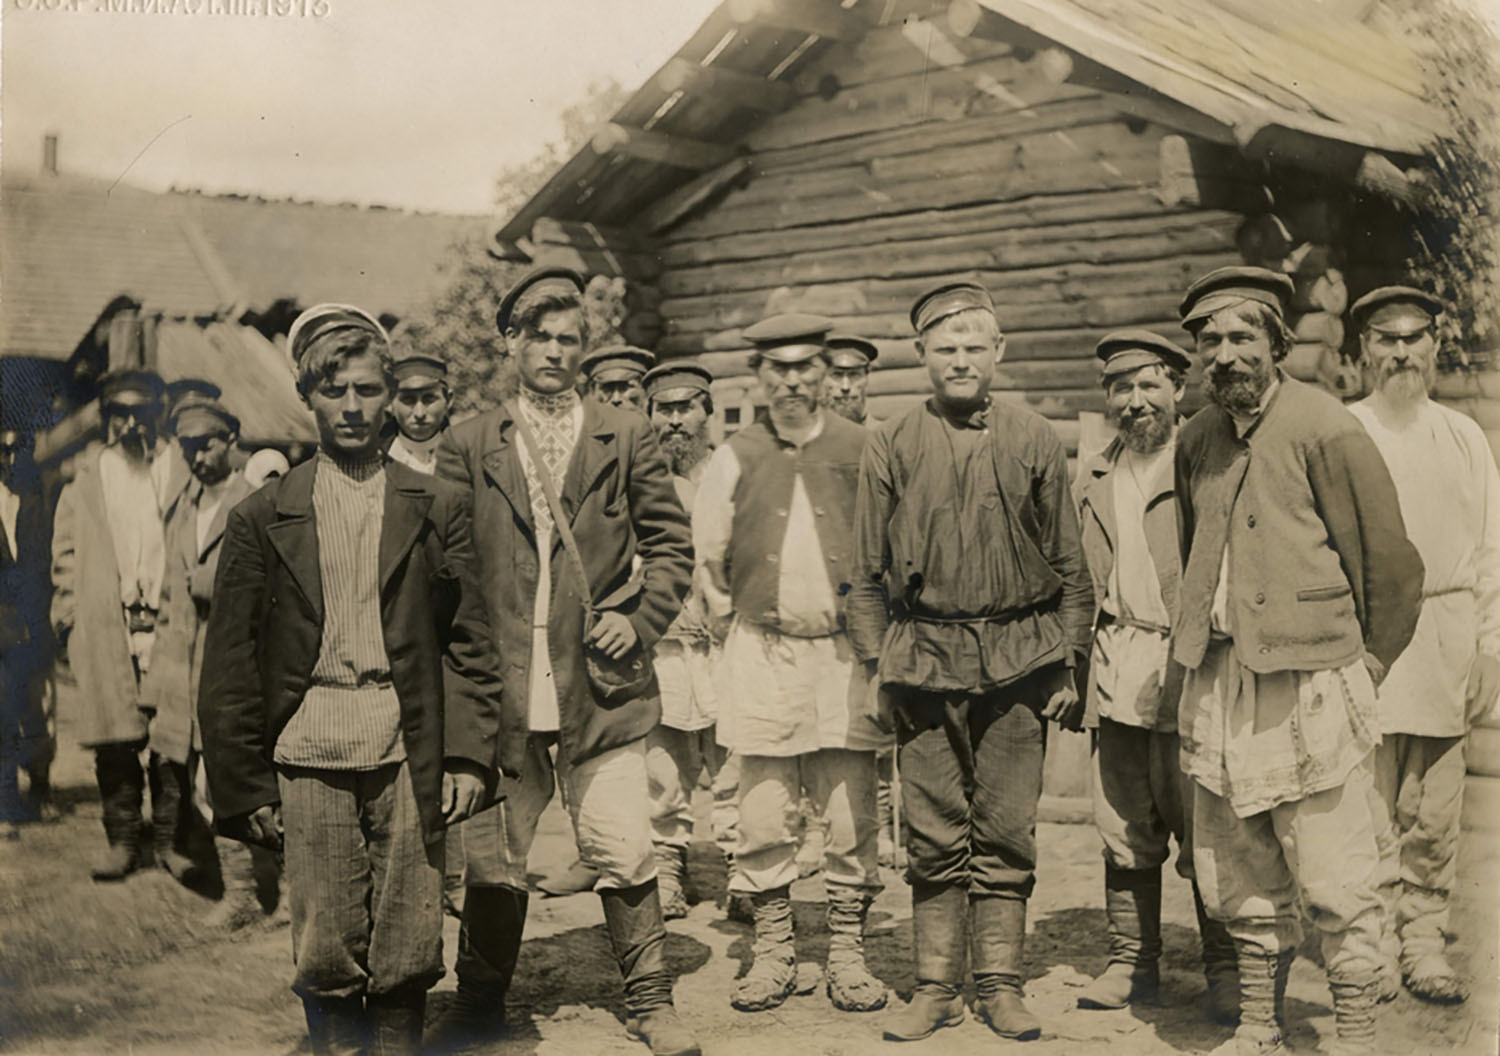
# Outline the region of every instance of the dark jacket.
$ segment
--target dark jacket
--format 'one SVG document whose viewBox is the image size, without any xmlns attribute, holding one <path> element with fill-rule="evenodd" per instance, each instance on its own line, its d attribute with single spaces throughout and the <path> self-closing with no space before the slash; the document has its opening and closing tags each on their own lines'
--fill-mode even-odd
<svg viewBox="0 0 1500 1056">
<path fill-rule="evenodd" d="M 689 524 L 650 425 L 643 416 L 584 399 L 582 426 L 559 495 L 587 568 L 587 579 L 597 604 L 624 612 L 645 649 L 650 650 L 676 617 L 691 582 L 692 554 Z M 504 663 L 507 700 L 520 703 L 519 722 L 524 732 L 529 694 L 532 614 L 540 572 L 531 500 L 518 450 L 516 422 L 503 406 L 452 427 L 438 450 L 438 474 L 473 492 L 474 528 L 482 590 L 492 615 Z M 575 763 L 645 736 L 660 720 L 660 704 L 653 692 L 608 708 L 593 695 L 583 666 L 584 611 L 576 573 L 555 530 L 550 554 L 551 582 L 548 639 L 560 715 L 560 750 Z"/>
<path fill-rule="evenodd" d="M 210 796 L 225 832 L 234 834 L 233 822 L 256 809 L 280 801 L 271 756 L 280 733 L 305 696 L 321 645 L 323 609 L 318 543 L 312 494 L 317 461 L 304 462 L 240 503 L 229 515 L 206 634 L 198 708 Z M 520 738 L 500 736 L 501 666 L 476 578 L 467 499 L 457 488 L 387 461 L 385 503 L 379 551 L 381 614 L 385 645 L 400 706 L 403 740 L 426 839 L 441 836 L 441 783 L 445 758 L 462 759 L 493 772 L 498 758 L 508 773 L 518 772 L 523 745 Z"/>
<path fill-rule="evenodd" d="M 0 528 L 0 660 L 7 679 L 17 686 L 46 674 L 52 662 L 53 641 L 50 617 L 51 595 L 51 521 L 47 499 L 34 474 L 18 474 L 9 484 L 19 499 L 15 526 L 16 550 L 12 551 L 4 531 Z"/>
<path fill-rule="evenodd" d="M 852 530 L 861 455 L 867 435 L 866 429 L 832 413 L 825 413 L 823 431 L 799 448 L 779 438 L 767 414 L 726 441 L 738 459 L 740 471 L 733 493 L 733 522 L 725 560 L 734 612 L 762 627 L 777 628 L 780 622 L 780 567 L 795 483 L 800 474 L 812 507 L 819 546 L 841 615 L 852 568 Z"/>
<path fill-rule="evenodd" d="M 1123 445 L 1118 437 L 1083 467 L 1076 484 L 1082 545 L 1093 581 L 1096 604 L 1095 627 L 1110 617 L 1099 608 L 1106 597 L 1116 558 L 1116 547 L 1119 533 L 1114 498 L 1114 479 Z M 1181 548 L 1178 536 L 1179 519 L 1173 485 L 1169 481 L 1165 487 L 1147 499 L 1144 528 L 1148 548 L 1158 579 L 1163 606 L 1168 614 L 1176 613 L 1181 575 Z M 1184 673 L 1181 665 L 1172 660 L 1163 675 L 1161 701 L 1175 711 Z M 1098 703 L 1097 674 L 1090 663 L 1086 678 L 1086 726 L 1097 725 Z"/>
<path fill-rule="evenodd" d="M 1345 666 L 1369 652 L 1387 669 L 1410 641 L 1419 614 L 1424 565 L 1406 535 L 1396 490 L 1377 448 L 1354 416 L 1327 393 L 1281 374 L 1280 384 L 1260 418 L 1241 439 L 1229 414 L 1215 405 L 1202 409 L 1180 431 L 1176 455 L 1176 486 L 1183 525 L 1184 568 L 1173 654 L 1189 670 L 1200 666 L 1210 637 L 1211 608 L 1226 544 L 1229 548 L 1229 627 L 1240 662 L 1252 671 L 1318 670 Z"/>
</svg>

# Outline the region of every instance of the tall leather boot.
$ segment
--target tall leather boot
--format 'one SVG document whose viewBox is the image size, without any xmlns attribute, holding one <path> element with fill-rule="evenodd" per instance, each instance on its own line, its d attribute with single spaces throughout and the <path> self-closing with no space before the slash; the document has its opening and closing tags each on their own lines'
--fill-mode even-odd
<svg viewBox="0 0 1500 1056">
<path fill-rule="evenodd" d="M 1284 1040 L 1284 1005 L 1287 982 L 1295 951 L 1288 950 L 1272 955 L 1242 941 L 1235 941 L 1240 979 L 1240 1021 L 1233 1037 L 1213 1051 L 1212 1056 L 1270 1056 L 1287 1052 Z"/>
<path fill-rule="evenodd" d="M 140 851 L 141 810 L 145 781 L 135 746 L 127 744 L 109 744 L 95 748 L 95 772 L 101 799 L 102 820 L 109 846 L 96 860 L 90 872 L 95 881 L 113 881 L 122 879 L 139 867 Z"/>
<path fill-rule="evenodd" d="M 1028 1041 L 1040 1038 L 1041 1024 L 1024 1004 L 1021 974 L 1024 952 L 1026 905 L 1025 900 L 991 897 L 971 898 L 971 953 L 979 1015 L 995 1033 L 1012 1040 Z"/>
<path fill-rule="evenodd" d="M 684 847 L 655 842 L 654 847 L 657 864 L 659 895 L 664 919 L 681 919 L 687 915 L 688 907 L 683 885 L 686 851 Z"/>
<path fill-rule="evenodd" d="M 1078 1007 L 1088 1009 L 1120 1009 L 1131 1003 L 1155 1001 L 1159 987 L 1158 963 L 1161 951 L 1160 919 L 1162 883 L 1160 867 L 1137 870 L 1120 869 L 1106 862 L 1105 875 L 1107 916 L 1110 933 L 1110 961 L 1104 972 L 1085 989 L 1078 999 Z"/>
<path fill-rule="evenodd" d="M 866 920 L 873 895 L 868 891 L 842 884 L 828 884 L 827 917 L 830 935 L 827 963 L 827 991 L 832 1004 L 842 1011 L 860 1012 L 875 1011 L 885 1007 L 887 999 L 885 985 L 870 973 L 864 957 L 863 936 Z"/>
<path fill-rule="evenodd" d="M 770 891 L 754 893 L 750 896 L 754 918 L 755 937 L 752 949 L 753 961 L 745 976 L 738 981 L 731 1003 L 734 1008 L 743 1011 L 764 1011 L 781 1005 L 792 992 L 796 981 L 796 970 L 792 912 L 789 896 L 789 887 L 783 886 Z"/>
<path fill-rule="evenodd" d="M 370 1031 L 369 1056 L 420 1056 L 426 1000 L 426 991 L 416 988 L 407 988 L 381 994 L 368 994 L 366 1000 L 366 1008 Z"/>
<path fill-rule="evenodd" d="M 214 839 L 223 885 L 222 900 L 202 919 L 202 925 L 208 929 L 234 931 L 262 921 L 265 916 L 258 901 L 250 848 L 241 842 L 220 836 Z"/>
<path fill-rule="evenodd" d="M 154 857 L 156 864 L 180 882 L 185 881 L 194 870 L 194 862 L 176 849 L 180 822 L 190 794 L 188 770 L 187 765 L 167 759 L 154 751 L 150 753 L 149 768 Z"/>
<path fill-rule="evenodd" d="M 1240 983 L 1236 947 L 1224 923 L 1209 917 L 1198 887 L 1194 881 L 1193 892 L 1199 930 L 1207 988 L 1206 997 L 1209 1014 L 1214 1021 L 1225 1026 L 1236 1026 L 1240 1019 Z"/>
<path fill-rule="evenodd" d="M 367 1033 L 363 999 L 357 996 L 341 998 L 303 997 L 304 1007 L 313 1056 L 365 1056 L 367 1040 Z"/>
<path fill-rule="evenodd" d="M 646 1043 L 654 1056 L 699 1056 L 700 1049 L 693 1035 L 677 1016 L 672 997 L 673 977 L 665 967 L 664 952 L 666 938 L 657 880 L 622 889 L 601 889 L 599 893 L 611 942 L 623 979 L 627 1013 L 626 1028 L 630 1036 Z"/>
<path fill-rule="evenodd" d="M 519 955 L 529 899 L 527 892 L 507 886 L 470 886 L 465 893 L 455 967 L 457 994 L 435 1032 L 453 1046 L 477 1043 L 504 1030 L 507 996 Z"/>
<path fill-rule="evenodd" d="M 914 881 L 912 885 L 913 954 L 916 968 L 916 985 L 911 1001 L 889 1020 L 884 1030 L 885 1040 L 912 1041 L 927 1038 L 941 1028 L 959 1025 L 965 1019 L 961 992 L 967 949 L 966 924 L 970 909 L 967 891 L 963 887 Z"/>
</svg>

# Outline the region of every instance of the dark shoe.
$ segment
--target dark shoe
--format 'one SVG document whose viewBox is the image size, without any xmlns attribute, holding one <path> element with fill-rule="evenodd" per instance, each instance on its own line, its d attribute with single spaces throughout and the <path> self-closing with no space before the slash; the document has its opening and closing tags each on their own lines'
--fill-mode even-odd
<svg viewBox="0 0 1500 1056">
<path fill-rule="evenodd" d="M 1105 971 L 1084 990 L 1076 1002 L 1080 1008 L 1113 1010 L 1134 1003 L 1155 1001 L 1159 988 L 1161 869 L 1123 870 L 1106 863 L 1106 909 L 1110 932 L 1110 961 Z"/>
<path fill-rule="evenodd" d="M 365 1056 L 367 1043 L 367 1027 L 362 998 L 303 998 L 313 1056 Z"/>
<path fill-rule="evenodd" d="M 97 856 L 91 869 L 91 875 L 94 880 L 104 882 L 121 880 L 139 868 L 139 854 L 134 844 L 127 845 L 113 844 Z"/>
<path fill-rule="evenodd" d="M 428 1041 L 429 1051 L 446 1054 L 461 1052 L 487 1043 L 504 1036 L 506 1029 L 506 1006 L 503 996 L 486 993 L 479 993 L 461 983 L 453 999 L 434 1026 Z"/>
<path fill-rule="evenodd" d="M 503 1023 L 505 999 L 513 977 L 520 949 L 529 899 L 526 892 L 503 886 L 470 886 L 465 894 L 455 967 L 460 1000 L 477 1009 L 498 1009 L 498 1020 Z"/>
<path fill-rule="evenodd" d="M 700 1056 L 700 1048 L 694 1036 L 678 1016 L 674 1007 L 669 1004 L 627 1015 L 626 1025 L 628 1036 L 644 1042 L 655 1056 Z"/>
<path fill-rule="evenodd" d="M 912 884 L 913 944 L 917 984 L 910 1002 L 889 1019 L 884 1030 L 886 1040 L 907 1041 L 925 1039 L 940 1028 L 958 1025 L 965 1018 L 961 990 L 967 947 L 965 940 L 969 909 L 967 893 L 962 887 L 930 884 L 918 881 Z"/>
<path fill-rule="evenodd" d="M 1024 953 L 1026 902 L 1019 899 L 980 897 L 970 900 L 972 917 L 971 954 L 976 990 L 976 1006 L 981 1019 L 996 1033 L 1008 1039 L 1025 1041 L 1040 1038 L 1041 1024 L 1024 1004 L 1021 975 Z"/>
<path fill-rule="evenodd" d="M 367 1011 L 370 1027 L 370 1041 L 369 1056 L 420 1056 L 422 1045 L 423 1022 L 426 1000 L 425 992 L 400 992 L 391 994 L 367 995 Z"/>
</svg>

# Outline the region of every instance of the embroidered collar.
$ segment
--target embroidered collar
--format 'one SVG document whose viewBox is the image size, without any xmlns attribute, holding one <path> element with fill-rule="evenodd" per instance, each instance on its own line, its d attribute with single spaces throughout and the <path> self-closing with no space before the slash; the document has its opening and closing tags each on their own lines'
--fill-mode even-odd
<svg viewBox="0 0 1500 1056">
<path fill-rule="evenodd" d="M 557 418 L 571 413 L 579 405 L 580 397 L 576 390 L 570 388 L 557 393 L 548 394 L 538 393 L 523 386 L 520 389 L 520 401 L 532 410 L 549 417 Z"/>
</svg>

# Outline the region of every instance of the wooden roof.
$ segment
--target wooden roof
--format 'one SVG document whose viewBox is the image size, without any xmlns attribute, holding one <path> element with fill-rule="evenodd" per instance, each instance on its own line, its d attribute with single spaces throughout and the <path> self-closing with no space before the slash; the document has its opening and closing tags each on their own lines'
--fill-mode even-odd
<svg viewBox="0 0 1500 1056">
<path fill-rule="evenodd" d="M 841 63 L 883 60 L 861 55 L 856 43 L 868 25 L 921 16 L 950 37 L 981 33 L 1025 47 L 1055 47 L 1082 66 L 1081 75 L 1112 91 L 1165 101 L 1182 118 L 1184 130 L 1239 145 L 1250 157 L 1304 163 L 1342 145 L 1358 155 L 1367 150 L 1421 156 L 1444 126 L 1440 111 L 1425 101 L 1417 59 L 1405 40 L 1362 23 L 1343 6 L 1304 0 L 955 0 L 922 4 L 916 0 L 724 0 L 677 53 L 624 104 L 606 127 L 566 163 L 494 236 L 502 251 L 527 242 L 538 219 L 578 221 L 647 233 L 662 228 L 674 208 L 736 180 L 748 165 L 741 150 L 765 116 L 839 86 L 819 79 L 820 58 L 835 53 Z"/>
</svg>

